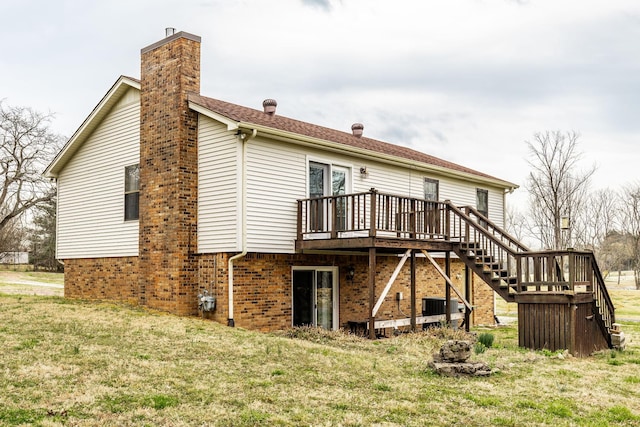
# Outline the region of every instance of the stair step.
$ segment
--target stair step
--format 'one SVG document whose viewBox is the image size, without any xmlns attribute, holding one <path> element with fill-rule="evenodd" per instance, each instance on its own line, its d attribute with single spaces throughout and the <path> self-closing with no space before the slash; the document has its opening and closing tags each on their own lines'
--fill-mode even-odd
<svg viewBox="0 0 640 427">
<path fill-rule="evenodd" d="M 482 266 L 488 268 L 487 272 L 492 272 L 492 273 L 500 270 L 500 264 L 498 263 L 483 263 L 476 261 L 475 265 L 479 267 Z"/>
<path fill-rule="evenodd" d="M 517 279 L 514 277 L 504 278 L 494 277 L 493 277 L 489 279 L 493 282 L 498 282 L 500 283 L 500 287 L 506 287 L 504 288 L 512 287 L 517 284 Z"/>
<path fill-rule="evenodd" d="M 468 248 L 475 247 L 479 247 L 479 243 L 475 242 L 461 242 L 460 245 L 462 247 L 470 247 Z"/>
<path fill-rule="evenodd" d="M 485 256 L 486 252 L 484 249 L 480 248 L 475 248 L 477 249 L 469 249 L 465 251 L 467 255 L 467 256 L 472 257 L 476 256 L 480 257 L 481 256 Z"/>
</svg>

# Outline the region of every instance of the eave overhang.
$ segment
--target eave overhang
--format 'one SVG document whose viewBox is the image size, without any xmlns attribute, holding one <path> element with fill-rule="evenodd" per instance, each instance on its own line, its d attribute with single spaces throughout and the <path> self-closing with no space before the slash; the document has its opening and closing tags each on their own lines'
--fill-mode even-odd
<svg viewBox="0 0 640 427">
<path fill-rule="evenodd" d="M 481 183 L 511 191 L 517 189 L 518 185 L 507 181 L 455 170 L 440 166 L 391 155 L 372 150 L 355 147 L 332 141 L 308 136 L 249 122 L 236 121 L 217 112 L 212 111 L 206 107 L 190 100 L 189 108 L 201 114 L 226 125 L 229 131 L 245 130 L 249 131 L 256 130 L 259 135 L 267 136 L 272 139 L 294 144 L 318 148 L 338 153 L 347 153 L 368 160 L 375 160 L 386 164 L 399 165 L 418 171 L 454 177 L 468 182 Z"/>
</svg>

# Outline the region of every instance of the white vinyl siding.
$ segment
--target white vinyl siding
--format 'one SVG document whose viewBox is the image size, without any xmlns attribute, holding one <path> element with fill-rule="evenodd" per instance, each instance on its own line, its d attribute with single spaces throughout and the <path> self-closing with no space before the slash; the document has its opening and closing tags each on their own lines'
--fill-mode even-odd
<svg viewBox="0 0 640 427">
<path fill-rule="evenodd" d="M 198 163 L 198 248 L 199 253 L 230 251 L 240 250 L 240 235 L 241 179 L 239 166 L 241 158 L 241 146 L 236 136 L 223 125 L 201 114 L 199 118 L 198 149 L 199 156 Z"/>
<path fill-rule="evenodd" d="M 298 147 L 282 143 L 263 140 L 259 137 L 249 142 L 247 154 L 247 241 L 248 250 L 253 252 L 286 253 L 293 252 L 297 226 L 297 200 L 306 198 L 306 176 L 307 172 L 305 152 Z"/>
<path fill-rule="evenodd" d="M 489 217 L 498 224 L 503 224 L 503 205 L 502 189 L 482 186 L 478 183 L 438 174 L 430 175 L 422 171 L 309 147 L 263 138 L 259 132 L 256 137 L 246 142 L 247 216 L 247 250 L 251 252 L 272 253 L 294 253 L 297 228 L 297 200 L 308 198 L 308 163 L 314 162 L 347 168 L 350 172 L 351 192 L 368 192 L 372 187 L 381 192 L 419 198 L 424 197 L 424 177 L 439 180 L 440 200 L 451 200 L 457 205 L 470 205 L 476 207 L 476 187 L 486 188 L 489 192 Z M 228 131 L 225 125 L 200 114 L 199 125 L 199 161 L 198 252 L 203 253 L 242 250 L 242 145 L 233 131 Z M 366 167 L 366 176 L 360 174 L 360 167 Z"/>
<path fill-rule="evenodd" d="M 138 92 L 132 89 L 125 95 L 95 130 L 65 167 L 58 178 L 58 228 L 57 257 L 61 259 L 133 256 L 138 255 L 138 221 L 124 221 L 124 167 L 139 163 L 139 133 L 140 113 Z"/>
<path fill-rule="evenodd" d="M 364 178 L 359 172 L 362 162 L 358 159 L 350 159 L 350 162 L 354 164 L 354 173 L 355 177 L 353 186 L 354 192 L 368 192 L 372 187 L 380 192 L 392 194 L 404 195 L 411 196 L 411 172 L 407 169 L 379 163 L 373 163 L 367 162 L 367 174 Z"/>
</svg>

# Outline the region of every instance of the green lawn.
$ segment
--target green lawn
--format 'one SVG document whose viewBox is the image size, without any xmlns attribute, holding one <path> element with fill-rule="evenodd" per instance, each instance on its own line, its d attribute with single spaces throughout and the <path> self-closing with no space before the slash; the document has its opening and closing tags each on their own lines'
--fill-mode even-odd
<svg viewBox="0 0 640 427">
<path fill-rule="evenodd" d="M 371 341 L 340 333 L 325 333 L 305 329 L 276 334 L 264 334 L 225 326 L 195 317 L 179 317 L 117 305 L 71 301 L 56 297 L 0 295 L 0 408 L 0 425 L 71 426 L 303 426 L 422 426 L 426 425 L 505 426 L 553 425 L 558 426 L 639 426 L 640 416 L 640 324 L 631 323 L 623 325 L 631 344 L 625 352 L 606 351 L 584 360 L 516 348 L 517 332 L 511 327 L 476 330 L 495 334 L 494 347 L 473 357 L 500 370 L 489 378 L 451 378 L 437 376 L 428 367 L 428 360 L 446 338 L 464 333 L 442 330 Z"/>
</svg>

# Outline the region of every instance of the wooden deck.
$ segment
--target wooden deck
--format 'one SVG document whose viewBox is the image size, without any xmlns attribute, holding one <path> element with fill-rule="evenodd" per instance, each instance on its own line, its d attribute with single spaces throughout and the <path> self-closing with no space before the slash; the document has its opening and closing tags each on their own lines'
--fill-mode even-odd
<svg viewBox="0 0 640 427">
<path fill-rule="evenodd" d="M 536 328 L 560 330 L 560 322 L 545 323 L 540 317 L 548 316 L 543 305 L 552 306 L 558 304 L 580 306 L 580 313 L 587 313 L 590 306 L 593 327 L 572 330 L 572 334 L 586 334 L 601 333 L 603 339 L 585 339 L 586 347 L 606 342 L 611 346 L 611 329 L 615 320 L 615 311 L 593 253 L 586 251 L 531 251 L 472 207 L 458 207 L 447 201 L 439 202 L 381 193 L 372 188 L 369 192 L 298 200 L 297 251 L 338 251 L 369 253 L 369 282 L 371 313 L 369 330 L 375 329 L 375 258 L 377 252 L 390 252 L 412 254 L 421 252 L 426 256 L 435 251 L 455 254 L 478 276 L 506 301 L 515 302 L 530 313 L 524 318 L 521 344 L 534 348 L 548 346 L 544 333 L 541 343 L 535 338 L 540 336 Z M 578 342 L 582 338 L 573 336 L 569 342 Z M 447 289 L 448 299 L 451 284 L 449 279 Z M 578 318 L 573 325 L 582 325 Z M 586 350 L 580 346 L 580 353 Z"/>
</svg>

